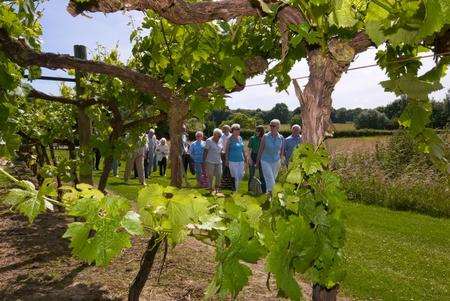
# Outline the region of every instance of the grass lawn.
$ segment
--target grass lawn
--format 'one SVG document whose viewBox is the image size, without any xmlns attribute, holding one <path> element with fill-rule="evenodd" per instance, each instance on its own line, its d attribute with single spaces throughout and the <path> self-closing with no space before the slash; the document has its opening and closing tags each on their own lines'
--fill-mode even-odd
<svg viewBox="0 0 450 301">
<path fill-rule="evenodd" d="M 434 218 L 422 215 L 404 212 L 392 211 L 388 209 L 345 202 L 343 209 L 346 216 L 347 236 L 347 241 L 344 251 L 347 261 L 347 275 L 341 286 L 344 294 L 358 300 L 448 300 L 450 293 L 450 220 Z M 136 198 L 140 186 L 136 180 L 130 180 L 128 185 L 120 178 L 110 178 L 108 189 L 113 192 L 120 194 L 132 200 Z M 161 178 L 155 172 L 149 181 L 167 185 L 170 177 Z M 193 185 L 195 180 L 190 175 L 190 181 Z M 243 192 L 246 185 L 241 185 Z"/>
</svg>

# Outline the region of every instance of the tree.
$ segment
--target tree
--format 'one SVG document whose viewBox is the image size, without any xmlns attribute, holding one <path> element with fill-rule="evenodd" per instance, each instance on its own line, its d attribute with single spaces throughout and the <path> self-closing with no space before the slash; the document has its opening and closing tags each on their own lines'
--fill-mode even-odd
<svg viewBox="0 0 450 301">
<path fill-rule="evenodd" d="M 442 101 L 433 101 L 431 102 L 432 108 L 432 112 L 430 117 L 431 121 L 430 125 L 434 128 L 444 128 L 449 125 L 450 121 L 449 107 L 450 103 L 450 99 L 447 94 L 447 97 Z"/>
<path fill-rule="evenodd" d="M 270 122 L 270 120 L 275 119 L 279 119 L 282 124 L 284 124 L 289 123 L 290 117 L 291 119 L 291 114 L 288 107 L 285 103 L 277 103 L 267 114 L 266 118 L 266 122 Z"/>
<path fill-rule="evenodd" d="M 255 118 L 243 113 L 235 113 L 233 114 L 232 114 L 230 119 L 223 121 L 221 125 L 225 125 L 226 124 L 231 125 L 235 123 L 239 124 L 243 129 L 249 129 L 251 130 L 255 128 L 257 124 L 257 122 L 256 118 Z"/>
<path fill-rule="evenodd" d="M 357 129 L 367 128 L 372 129 L 383 129 L 390 128 L 392 123 L 387 117 L 384 113 L 382 113 L 378 112 L 380 111 L 368 109 L 370 110 L 364 110 L 355 118 L 354 122 Z"/>
<path fill-rule="evenodd" d="M 387 117 L 392 120 L 394 119 L 398 119 L 399 118 L 406 107 L 408 103 L 408 98 L 404 95 L 401 96 L 401 97 L 395 100 L 391 103 L 383 107 L 381 107 L 377 108 L 378 111 L 386 114 Z"/>
</svg>

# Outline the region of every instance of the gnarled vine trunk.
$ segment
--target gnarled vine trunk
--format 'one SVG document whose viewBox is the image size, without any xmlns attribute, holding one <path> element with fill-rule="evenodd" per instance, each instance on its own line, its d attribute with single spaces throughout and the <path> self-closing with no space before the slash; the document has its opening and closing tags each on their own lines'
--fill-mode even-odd
<svg viewBox="0 0 450 301">
<path fill-rule="evenodd" d="M 182 128 L 188 114 L 189 104 L 184 101 L 182 102 L 172 102 L 170 106 L 169 113 L 169 124 L 170 146 L 171 177 L 171 185 L 177 187 L 181 187 L 183 179 L 183 164 L 181 156 L 182 146 Z"/>
<path fill-rule="evenodd" d="M 152 269 L 157 252 L 161 243 L 160 235 L 154 233 L 149 241 L 146 249 L 142 257 L 139 271 L 129 289 L 128 300 L 131 301 L 139 301 L 139 297 L 143 289 Z"/>
<path fill-rule="evenodd" d="M 330 118 L 332 107 L 332 100 L 331 95 L 336 85 L 353 60 L 357 52 L 367 48 L 371 44 L 361 43 L 358 36 L 354 40 L 347 42 L 343 42 L 336 39 L 330 41 L 328 47 L 330 52 L 325 52 L 320 49 L 313 49 L 309 50 L 307 59 L 310 73 L 309 79 L 303 91 L 294 79 L 295 91 L 301 107 L 302 131 L 302 136 L 303 140 L 316 146 L 320 145 L 326 137 L 326 134 L 332 132 L 332 127 Z M 338 286 L 329 289 L 316 283 L 313 287 L 312 301 L 332 301 L 336 300 L 338 291 Z"/>
<path fill-rule="evenodd" d="M 107 182 L 110 172 L 111 172 L 114 158 L 113 155 L 108 155 L 104 160 L 104 166 L 100 179 L 99 178 L 98 189 L 103 192 L 104 192 L 106 188 Z"/>
<path fill-rule="evenodd" d="M 302 128 L 302 137 L 304 141 L 318 146 L 325 138 L 327 132 L 331 132 L 331 125 L 330 116 L 332 108 L 332 101 L 331 96 L 334 89 L 342 74 L 346 71 L 354 57 L 354 51 L 348 46 L 342 43 L 338 43 L 336 51 L 345 51 L 345 54 L 341 54 L 338 59 L 331 53 L 325 53 L 319 49 L 315 49 L 308 52 L 308 63 L 310 74 L 308 82 L 303 91 L 294 80 L 294 84 L 297 96 L 300 102 L 301 110 Z"/>
</svg>

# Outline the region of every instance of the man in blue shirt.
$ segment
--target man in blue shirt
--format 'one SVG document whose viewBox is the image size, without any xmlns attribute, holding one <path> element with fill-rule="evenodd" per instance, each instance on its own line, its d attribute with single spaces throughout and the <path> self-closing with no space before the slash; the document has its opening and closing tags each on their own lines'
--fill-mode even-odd
<svg viewBox="0 0 450 301">
<path fill-rule="evenodd" d="M 198 185 L 200 188 L 201 184 L 200 180 L 203 172 L 204 154 L 205 145 L 205 141 L 203 141 L 203 136 L 204 138 L 203 132 L 199 131 L 197 131 L 195 137 L 196 137 L 196 141 L 192 143 L 189 149 L 189 154 L 191 158 L 191 159 L 194 163 L 195 169 L 195 173 L 197 180 Z"/>
<path fill-rule="evenodd" d="M 292 133 L 289 137 L 286 138 L 285 143 L 285 151 L 286 165 L 288 165 L 290 160 L 290 158 L 294 150 L 302 141 L 301 134 L 300 136 L 301 128 L 298 124 L 294 124 L 291 129 Z"/>
</svg>

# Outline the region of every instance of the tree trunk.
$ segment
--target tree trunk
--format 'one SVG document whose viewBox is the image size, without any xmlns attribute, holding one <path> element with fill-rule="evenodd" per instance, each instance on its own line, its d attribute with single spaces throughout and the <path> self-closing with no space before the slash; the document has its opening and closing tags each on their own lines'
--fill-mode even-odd
<svg viewBox="0 0 450 301">
<path fill-rule="evenodd" d="M 302 125 L 302 140 L 317 146 L 325 139 L 327 133 L 333 132 L 330 117 L 332 106 L 332 100 L 331 96 L 334 89 L 341 76 L 348 68 L 354 57 L 354 50 L 349 46 L 340 42 L 330 44 L 330 53 L 325 53 L 318 49 L 308 51 L 308 63 L 310 74 L 308 82 L 303 91 L 295 80 L 294 85 L 297 97 L 300 100 Z"/>
<path fill-rule="evenodd" d="M 50 165 L 50 160 L 48 156 L 47 150 L 45 146 L 41 144 L 39 144 L 38 147 L 40 147 L 41 151 L 45 164 Z"/>
<path fill-rule="evenodd" d="M 92 172 L 93 168 L 92 150 L 90 146 L 90 142 L 92 133 L 92 126 L 91 121 L 89 117 L 86 112 L 84 107 L 78 107 L 78 126 L 79 136 L 80 150 L 79 154 L 80 160 L 79 175 L 79 179 L 81 183 L 85 183 L 93 185 L 93 176 Z"/>
<path fill-rule="evenodd" d="M 187 102 L 183 102 L 181 103 L 172 103 L 169 110 L 169 124 L 170 146 L 171 175 L 171 185 L 177 187 L 181 187 L 183 179 L 182 160 L 181 155 L 182 133 L 182 127 L 188 114 L 189 107 Z"/>
<path fill-rule="evenodd" d="M 104 161 L 104 166 L 98 185 L 98 189 L 103 192 L 104 192 L 106 187 L 108 178 L 111 171 L 114 158 L 112 154 L 111 154 L 107 156 Z"/>
<path fill-rule="evenodd" d="M 129 301 L 139 301 L 139 297 L 144 287 L 146 282 L 149 277 L 157 252 L 161 243 L 160 235 L 154 234 L 151 238 L 143 255 L 141 261 L 140 269 L 129 289 L 129 293 L 128 298 Z"/>
<path fill-rule="evenodd" d="M 44 156 L 42 150 L 40 146 L 40 144 L 35 144 L 34 146 L 36 150 L 37 157 L 37 161 L 40 167 L 44 166 L 45 165 L 45 161 Z"/>
<path fill-rule="evenodd" d="M 323 287 L 318 284 L 314 284 L 313 289 L 312 301 L 334 301 L 337 299 L 338 287 L 339 286 L 336 286 L 330 289 Z"/>
<path fill-rule="evenodd" d="M 308 63 L 310 74 L 308 82 L 303 91 L 294 79 L 295 92 L 300 102 L 301 109 L 302 129 L 302 139 L 306 142 L 318 146 L 325 140 L 326 134 L 332 132 L 332 126 L 330 118 L 332 107 L 332 100 L 331 96 L 336 84 L 340 79 L 343 73 L 347 70 L 355 55 L 355 50 L 347 43 L 334 40 L 329 43 L 329 51 L 327 54 L 319 49 L 313 49 L 308 52 Z M 313 301 L 336 301 L 338 290 L 338 286 L 328 289 L 316 283 L 313 287 Z"/>
</svg>

